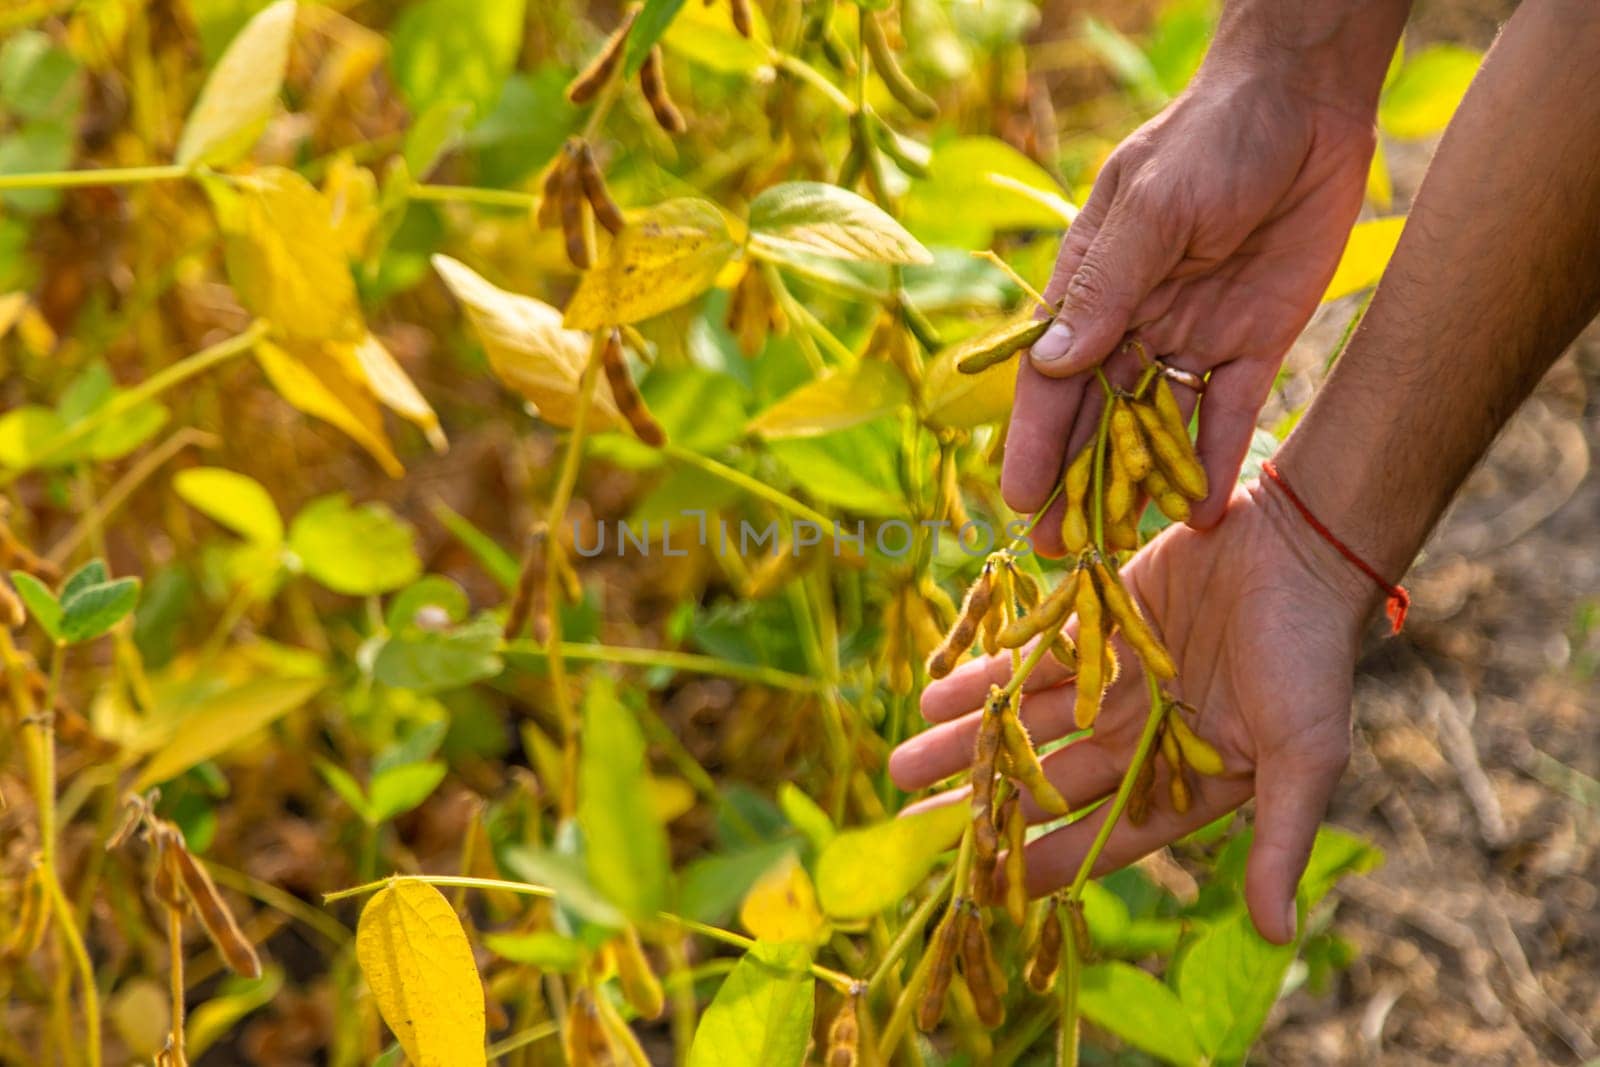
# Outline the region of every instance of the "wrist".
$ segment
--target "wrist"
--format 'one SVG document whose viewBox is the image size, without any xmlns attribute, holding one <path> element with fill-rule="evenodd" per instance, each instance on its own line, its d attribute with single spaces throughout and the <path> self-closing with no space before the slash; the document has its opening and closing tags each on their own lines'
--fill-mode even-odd
<svg viewBox="0 0 1600 1067">
<path fill-rule="evenodd" d="M 1313 3 L 1287 0 L 1228 0 L 1199 76 L 1267 76 L 1308 100 L 1338 109 L 1363 122 L 1372 122 L 1383 80 L 1410 7 L 1410 0 L 1341 0 Z"/>
</svg>

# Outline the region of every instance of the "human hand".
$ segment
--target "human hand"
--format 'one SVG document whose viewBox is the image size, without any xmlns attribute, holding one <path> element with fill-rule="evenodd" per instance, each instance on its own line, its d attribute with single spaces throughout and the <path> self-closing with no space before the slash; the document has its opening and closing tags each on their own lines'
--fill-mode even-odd
<svg viewBox="0 0 1600 1067">
<path fill-rule="evenodd" d="M 1256 926 L 1267 939 L 1284 944 L 1295 935 L 1294 895 L 1327 803 L 1348 759 L 1352 678 L 1361 627 L 1374 602 L 1369 581 L 1305 525 L 1275 489 L 1255 486 L 1237 493 L 1220 525 L 1206 532 L 1174 525 L 1136 555 L 1122 571 L 1127 590 L 1139 601 L 1179 667 L 1169 694 L 1199 709 L 1193 728 L 1221 752 L 1226 772 L 1218 777 L 1191 776 L 1193 803 L 1182 815 L 1158 800 L 1141 826 L 1118 822 L 1096 864 L 1095 875 L 1120 868 L 1256 798 L 1255 835 L 1247 867 L 1246 898 Z M 897 747 L 888 765 L 895 782 L 906 791 L 925 788 L 967 768 L 990 684 L 1004 685 L 1012 672 L 1009 654 L 970 661 L 924 691 L 921 711 L 935 726 Z M 1133 755 L 1150 707 L 1137 658 L 1118 642 L 1123 674 L 1107 693 L 1092 734 L 1042 758 L 1046 773 L 1075 810 L 1115 793 Z M 1072 881 L 1107 813 L 1105 808 L 1039 839 L 1027 848 L 1028 892 L 1040 895 Z M 1073 730 L 1074 689 L 1053 657 L 1045 656 L 1025 684 L 1020 715 L 1036 742 L 1049 742 Z M 1168 771 L 1158 765 L 1155 797 L 1166 798 Z M 1031 822 L 1046 819 L 1025 794 L 1022 802 Z M 960 789 L 922 803 L 939 803 L 965 793 Z"/>
<path fill-rule="evenodd" d="M 1114 384 L 1127 386 L 1139 370 L 1135 353 L 1114 354 L 1130 334 L 1175 368 L 1210 376 L 1201 408 L 1198 448 L 1210 482 L 1211 494 L 1193 508 L 1190 525 L 1204 529 L 1219 521 L 1281 360 L 1316 308 L 1360 206 L 1374 141 L 1371 116 L 1300 90 L 1279 75 L 1224 69 L 1200 74 L 1179 99 L 1127 139 L 1110 157 L 1065 239 L 1045 297 L 1064 303 L 1054 323 L 1020 367 L 1002 475 L 1004 499 L 1019 512 L 1034 513 L 1046 502 L 1067 459 L 1092 437 L 1103 398 L 1089 372 L 1104 362 Z M 1057 513 L 1041 520 L 1035 546 L 1050 555 L 1060 552 Z M 1192 390 L 1176 389 L 1187 416 L 1197 401 Z"/>
</svg>

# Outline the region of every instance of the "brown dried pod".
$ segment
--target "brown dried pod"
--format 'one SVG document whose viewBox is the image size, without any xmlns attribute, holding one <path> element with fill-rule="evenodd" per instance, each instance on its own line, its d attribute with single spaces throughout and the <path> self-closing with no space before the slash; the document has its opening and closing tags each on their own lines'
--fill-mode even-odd
<svg viewBox="0 0 1600 1067">
<path fill-rule="evenodd" d="M 854 989 L 846 995 L 829 1027 L 827 1052 L 825 1061 L 826 1067 L 856 1067 L 859 1061 L 860 1029 L 858 1016 L 860 992 Z"/>
<path fill-rule="evenodd" d="M 564 185 L 564 172 L 567 161 L 567 155 L 563 152 L 558 154 L 546 170 L 541 187 L 541 197 L 535 216 L 536 226 L 540 229 L 553 229 L 561 225 L 563 207 Z"/>
<path fill-rule="evenodd" d="M 596 220 L 613 235 L 620 234 L 627 224 L 623 213 L 609 193 L 602 173 L 588 143 L 579 141 L 577 152 L 577 164 L 584 193 L 595 215 Z"/>
<path fill-rule="evenodd" d="M 1027 897 L 1025 848 L 1026 840 L 1026 821 L 1021 809 L 1019 794 L 1013 793 L 1004 806 L 1002 816 L 1007 848 L 1004 864 L 1006 883 L 1004 903 L 1008 916 L 1015 927 L 1020 927 L 1026 922 Z"/>
<path fill-rule="evenodd" d="M 927 950 L 930 954 L 929 976 L 918 1006 L 917 1025 L 923 1031 L 931 1031 L 937 1027 L 942 1016 L 946 997 L 955 968 L 956 957 L 967 917 L 963 903 L 958 899 L 951 902 L 934 934 Z"/>
<path fill-rule="evenodd" d="M 574 994 L 569 1007 L 563 1039 L 567 1063 L 572 1067 L 604 1067 L 613 1061 L 611 1046 L 591 992 L 587 987 L 581 987 Z"/>
<path fill-rule="evenodd" d="M 620 331 L 612 330 L 607 337 L 602 350 L 602 366 L 618 410 L 641 441 L 653 447 L 660 448 L 666 443 L 666 435 L 647 407 L 634 382 L 623 355 Z"/>
<path fill-rule="evenodd" d="M 733 26 L 742 37 L 749 39 L 753 36 L 753 18 L 750 6 L 750 0 L 730 0 L 730 4 Z"/>
<path fill-rule="evenodd" d="M 1152 804 L 1156 776 L 1154 760 L 1147 757 L 1138 774 L 1126 808 L 1126 814 L 1131 826 L 1141 826 L 1146 821 Z"/>
<path fill-rule="evenodd" d="M 1030 989 L 1039 994 L 1046 994 L 1053 988 L 1060 963 L 1064 932 L 1059 913 L 1059 906 L 1053 898 L 1048 904 L 1033 951 L 1025 969 L 1025 980 Z"/>
<path fill-rule="evenodd" d="M 667 90 L 664 73 L 664 59 L 659 45 L 652 47 L 639 71 L 641 90 L 659 126 L 669 134 L 678 135 L 687 131 L 687 124 L 683 115 L 670 98 Z"/>
<path fill-rule="evenodd" d="M 936 680 L 948 675 L 961 655 L 972 645 L 980 623 L 989 612 L 993 597 L 993 566 L 987 562 L 977 580 L 969 587 L 958 618 L 940 646 L 930 655 L 927 666 L 928 674 Z"/>
<path fill-rule="evenodd" d="M 574 78 L 567 87 L 566 96 L 571 103 L 581 105 L 593 99 L 615 71 L 625 52 L 626 40 L 639 11 L 635 5 L 627 10 L 619 27 L 608 37 L 595 57 Z"/>
<path fill-rule="evenodd" d="M 209 874 L 179 841 L 169 849 L 177 876 L 205 931 L 231 970 L 246 978 L 258 978 L 261 973 L 261 966 L 254 947 L 242 932 L 232 912 L 217 890 Z"/>
<path fill-rule="evenodd" d="M 993 955 L 987 932 L 980 915 L 975 912 L 968 916 L 963 933 L 960 955 L 963 975 L 980 1023 L 991 1029 L 998 1028 L 1004 1021 L 1005 978 Z"/>
<path fill-rule="evenodd" d="M 568 260 L 579 270 L 588 270 L 594 262 L 592 219 L 582 192 L 582 179 L 568 152 L 560 171 L 560 200 L 561 222 Z"/>
<path fill-rule="evenodd" d="M 991 687 L 990 703 L 984 714 L 976 739 L 971 780 L 974 845 L 972 882 L 976 899 L 989 900 L 992 891 L 993 874 L 998 856 L 999 837 L 994 810 L 995 777 L 1002 738 L 1005 698 L 999 687 Z"/>
<path fill-rule="evenodd" d="M 1097 958 L 1091 934 L 1087 924 L 1081 900 L 1069 900 L 1065 904 L 1069 921 L 1072 927 L 1074 944 L 1079 961 L 1092 962 Z"/>
</svg>

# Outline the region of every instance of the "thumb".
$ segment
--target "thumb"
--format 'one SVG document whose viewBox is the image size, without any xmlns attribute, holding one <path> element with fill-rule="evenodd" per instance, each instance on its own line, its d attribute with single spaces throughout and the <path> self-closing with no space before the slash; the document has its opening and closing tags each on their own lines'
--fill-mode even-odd
<svg viewBox="0 0 1600 1067">
<path fill-rule="evenodd" d="M 1096 367 L 1115 349 L 1129 329 L 1132 316 L 1145 297 L 1181 261 L 1182 247 L 1165 242 L 1151 210 L 1124 196 L 1118 199 L 1066 283 L 1062 309 L 1049 329 L 1031 349 L 1033 367 L 1049 377 L 1067 377 Z"/>
<path fill-rule="evenodd" d="M 1319 824 L 1348 759 L 1349 740 L 1343 726 L 1345 718 L 1341 715 L 1322 720 L 1331 723 L 1324 737 L 1310 731 L 1287 739 L 1282 748 L 1263 754 L 1256 771 L 1256 811 L 1254 837 L 1247 863 L 1245 897 L 1256 927 L 1268 941 L 1285 945 L 1296 937 L 1296 891 L 1311 852 Z"/>
</svg>

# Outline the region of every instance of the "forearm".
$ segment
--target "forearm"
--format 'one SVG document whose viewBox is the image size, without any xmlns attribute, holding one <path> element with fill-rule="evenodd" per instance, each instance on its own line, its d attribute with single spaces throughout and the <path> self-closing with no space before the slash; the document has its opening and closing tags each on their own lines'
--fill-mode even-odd
<svg viewBox="0 0 1600 1067">
<path fill-rule="evenodd" d="M 1459 486 L 1539 378 L 1600 307 L 1600 12 L 1593 5 L 1546 0 L 1520 8 L 1491 52 L 1435 156 L 1394 256 L 1361 327 L 1303 421 L 1280 452 L 1279 466 L 1315 512 L 1357 551 L 1392 579 L 1403 573 Z"/>
<path fill-rule="evenodd" d="M 1350 112 L 1365 121 L 1371 121 L 1384 77 L 1411 6 L 1411 0 L 1227 0 L 1202 73 L 1254 73 L 1269 70 L 1315 99 Z"/>
</svg>

